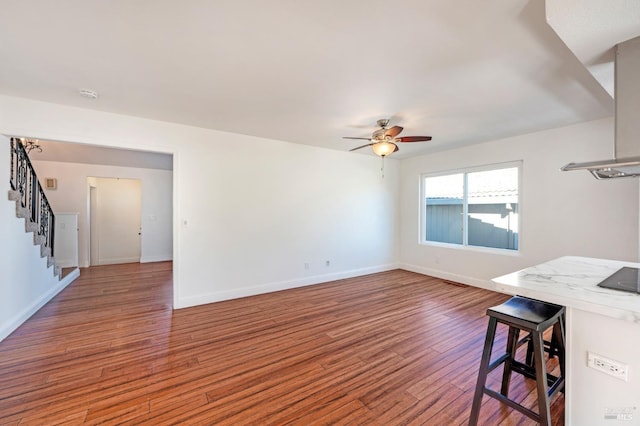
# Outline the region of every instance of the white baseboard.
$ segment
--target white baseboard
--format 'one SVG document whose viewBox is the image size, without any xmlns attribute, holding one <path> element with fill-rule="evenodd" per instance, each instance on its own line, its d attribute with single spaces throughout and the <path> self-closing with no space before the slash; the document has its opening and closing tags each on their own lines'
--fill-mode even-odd
<svg viewBox="0 0 640 426">
<path fill-rule="evenodd" d="M 174 301 L 174 308 L 177 309 L 217 302 L 227 300 L 250 296 L 278 291 L 307 286 L 343 279 L 361 276 L 379 272 L 383 272 L 399 268 L 399 264 L 388 264 L 379 266 L 352 270 L 334 273 L 318 275 L 285 281 L 268 283 L 250 287 L 209 293 L 196 296 L 182 298 Z"/>
<path fill-rule="evenodd" d="M 172 255 L 165 255 L 163 256 L 144 256 L 140 258 L 140 263 L 150 263 L 155 262 L 172 261 L 173 259 Z"/>
<path fill-rule="evenodd" d="M 0 342 L 8 336 L 55 296 L 77 278 L 78 278 L 80 274 L 79 269 L 76 268 L 61 280 L 52 288 L 29 306 L 8 321 L 0 327 Z"/>
<path fill-rule="evenodd" d="M 494 283 L 489 279 L 479 279 L 481 278 L 467 276 L 421 266 L 401 263 L 398 268 L 424 275 L 435 277 L 447 280 L 493 291 L 497 291 Z"/>
<path fill-rule="evenodd" d="M 102 258 L 98 260 L 98 264 L 101 265 L 121 264 L 128 263 L 139 263 L 141 258 L 137 257 L 133 257 L 131 258 L 110 258 L 102 259 Z"/>
</svg>

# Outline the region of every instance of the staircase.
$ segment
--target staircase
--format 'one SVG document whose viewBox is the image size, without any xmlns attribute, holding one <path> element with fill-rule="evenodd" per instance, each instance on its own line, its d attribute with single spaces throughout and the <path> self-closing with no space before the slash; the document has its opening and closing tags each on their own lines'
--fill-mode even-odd
<svg viewBox="0 0 640 426">
<path fill-rule="evenodd" d="M 61 268 L 56 265 L 54 254 L 54 238 L 55 216 L 40 184 L 24 146 L 17 137 L 10 140 L 11 164 L 10 189 L 8 195 L 9 200 L 16 202 L 16 217 L 25 219 L 25 231 L 33 233 L 34 245 L 40 245 L 40 257 L 47 257 L 47 267 L 53 266 L 54 275 L 61 279 Z"/>
</svg>

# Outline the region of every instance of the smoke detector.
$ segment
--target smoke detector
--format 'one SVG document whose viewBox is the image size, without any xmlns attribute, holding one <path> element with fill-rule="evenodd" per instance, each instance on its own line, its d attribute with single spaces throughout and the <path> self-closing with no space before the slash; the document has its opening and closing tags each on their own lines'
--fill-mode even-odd
<svg viewBox="0 0 640 426">
<path fill-rule="evenodd" d="M 92 90 L 86 89 L 80 89 L 79 92 L 80 96 L 90 99 L 94 99 L 94 100 L 98 98 L 98 93 Z"/>
</svg>

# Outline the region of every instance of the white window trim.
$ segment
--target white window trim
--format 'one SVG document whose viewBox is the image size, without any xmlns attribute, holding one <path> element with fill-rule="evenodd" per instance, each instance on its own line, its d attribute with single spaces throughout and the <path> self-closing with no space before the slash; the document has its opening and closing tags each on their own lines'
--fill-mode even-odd
<svg viewBox="0 0 640 426">
<path fill-rule="evenodd" d="M 445 170 L 420 174 L 419 179 L 419 209 L 418 244 L 428 246 L 450 248 L 460 250 L 499 254 L 510 255 L 515 255 L 517 256 L 521 254 L 522 240 L 522 181 L 523 160 L 517 160 L 508 162 Z M 463 229 L 463 244 L 459 244 L 431 241 L 426 240 L 426 206 L 424 201 L 425 197 L 425 187 L 424 183 L 426 178 L 463 173 L 464 175 L 464 198 L 467 199 L 467 174 L 470 173 L 511 168 L 518 168 L 518 204 L 519 208 L 518 215 L 518 250 L 476 246 L 470 246 L 467 241 L 468 237 L 466 229 Z M 468 206 L 465 201 L 464 213 L 466 218 Z M 466 219 L 462 224 L 466 228 Z"/>
</svg>

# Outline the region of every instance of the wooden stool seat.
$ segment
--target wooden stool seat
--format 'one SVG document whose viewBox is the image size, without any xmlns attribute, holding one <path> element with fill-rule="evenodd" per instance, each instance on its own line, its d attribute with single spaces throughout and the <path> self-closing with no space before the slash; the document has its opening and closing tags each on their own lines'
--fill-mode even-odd
<svg viewBox="0 0 640 426">
<path fill-rule="evenodd" d="M 488 309 L 489 322 L 470 416 L 469 425 L 477 425 L 482 399 L 485 394 L 496 399 L 517 410 L 543 425 L 550 425 L 550 400 L 565 386 L 565 340 L 564 323 L 565 307 L 519 296 L 515 296 L 502 304 Z M 510 380 L 512 371 L 537 381 L 538 407 L 538 414 L 508 398 Z M 507 325 L 509 330 L 505 352 L 490 364 L 490 360 L 498 322 Z M 504 368 L 500 393 L 486 386 L 487 375 L 493 370 L 503 364 Z M 557 356 L 560 366 L 560 375 L 556 377 L 546 372 L 545 350 L 550 357 Z M 524 343 L 528 344 L 526 364 L 515 359 L 517 348 Z M 553 326 L 552 340 L 548 342 L 543 341 L 543 333 Z M 519 334 L 522 330 L 528 333 L 523 339 L 519 339 Z"/>
</svg>

